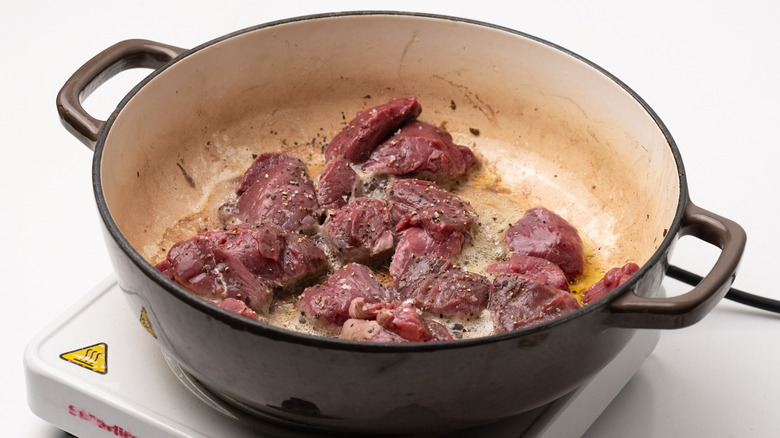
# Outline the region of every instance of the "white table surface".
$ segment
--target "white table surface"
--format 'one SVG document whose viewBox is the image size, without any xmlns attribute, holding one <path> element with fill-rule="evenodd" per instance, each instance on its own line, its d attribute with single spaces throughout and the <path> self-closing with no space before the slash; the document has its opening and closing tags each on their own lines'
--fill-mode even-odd
<svg viewBox="0 0 780 438">
<path fill-rule="evenodd" d="M 5 157 L 0 162 L 2 203 L 3 313 L 0 322 L 0 348 L 4 399 L 0 424 L 3 437 L 60 437 L 63 433 L 34 415 L 27 406 L 22 352 L 32 337 L 111 272 L 99 230 L 90 177 L 92 153 L 60 126 L 55 107 L 55 96 L 68 77 L 90 57 L 123 38 L 146 38 L 182 47 L 192 47 L 230 32 L 271 20 L 320 12 L 366 9 L 419 11 L 466 17 L 510 27 L 552 41 L 593 61 L 618 77 L 647 101 L 665 122 L 681 149 L 694 202 L 742 224 L 748 232 L 748 246 L 734 287 L 780 300 L 780 290 L 772 283 L 780 238 L 775 225 L 778 215 L 778 127 L 780 123 L 780 3 L 768 1 L 702 2 L 653 1 L 641 5 L 620 1 L 476 2 L 366 1 L 248 2 L 226 1 L 63 2 L 59 1 L 3 2 L 0 6 L 0 26 L 3 62 L 0 98 L 0 137 Z M 683 330 L 664 332 L 656 350 L 589 432 L 591 437 L 769 437 L 780 433 L 780 317 L 724 301 L 699 324 Z M 140 75 L 130 72 L 99 89 L 85 104 L 92 113 L 104 119 Z M 673 262 L 703 275 L 717 253 L 697 241 L 681 240 Z"/>
</svg>

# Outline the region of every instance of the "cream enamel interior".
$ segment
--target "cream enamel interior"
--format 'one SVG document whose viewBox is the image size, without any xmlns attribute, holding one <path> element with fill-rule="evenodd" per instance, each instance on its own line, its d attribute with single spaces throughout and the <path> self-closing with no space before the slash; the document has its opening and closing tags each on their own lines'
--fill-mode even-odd
<svg viewBox="0 0 780 438">
<path fill-rule="evenodd" d="M 109 130 L 102 155 L 101 182 L 110 214 L 131 245 L 150 261 L 159 256 L 165 231 L 183 217 L 202 210 L 221 182 L 240 175 L 251 163 L 253 153 L 275 150 L 289 151 L 309 163 L 315 176 L 322 163 L 321 140 L 332 138 L 357 111 L 398 96 L 418 96 L 423 108 L 420 120 L 445 125 L 459 143 L 473 147 L 487 168 L 495 171 L 520 217 L 522 209 L 541 204 L 558 212 L 576 226 L 606 267 L 632 262 L 646 263 L 661 243 L 674 218 L 680 192 L 676 161 L 662 132 L 644 108 L 620 86 L 586 63 L 537 41 L 497 29 L 463 22 L 415 16 L 372 15 L 320 18 L 265 27 L 225 39 L 185 57 L 142 87 L 123 109 Z"/>
</svg>

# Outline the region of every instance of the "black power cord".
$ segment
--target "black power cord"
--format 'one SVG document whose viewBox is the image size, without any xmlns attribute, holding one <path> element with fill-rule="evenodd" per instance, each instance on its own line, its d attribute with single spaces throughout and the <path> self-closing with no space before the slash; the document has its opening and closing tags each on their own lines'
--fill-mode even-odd
<svg viewBox="0 0 780 438">
<path fill-rule="evenodd" d="M 751 294 L 731 287 L 725 296 L 725 298 L 736 302 L 742 304 L 775 313 L 780 313 L 780 301 L 767 298 Z M 672 278 L 692 286 L 696 286 L 703 278 L 698 275 L 672 265 L 670 265 L 667 270 L 666 275 Z"/>
</svg>

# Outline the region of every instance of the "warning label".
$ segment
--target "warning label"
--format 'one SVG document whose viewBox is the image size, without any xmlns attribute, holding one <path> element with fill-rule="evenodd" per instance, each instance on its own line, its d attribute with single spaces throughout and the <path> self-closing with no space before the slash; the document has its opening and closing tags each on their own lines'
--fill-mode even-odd
<svg viewBox="0 0 780 438">
<path fill-rule="evenodd" d="M 108 347 L 106 343 L 99 343 L 76 350 L 64 353 L 59 356 L 62 359 L 72 363 L 83 367 L 100 374 L 107 374 L 107 357 Z"/>
<path fill-rule="evenodd" d="M 157 338 L 147 314 L 146 308 L 142 308 L 140 317 L 140 321 L 143 327 L 155 338 Z"/>
</svg>

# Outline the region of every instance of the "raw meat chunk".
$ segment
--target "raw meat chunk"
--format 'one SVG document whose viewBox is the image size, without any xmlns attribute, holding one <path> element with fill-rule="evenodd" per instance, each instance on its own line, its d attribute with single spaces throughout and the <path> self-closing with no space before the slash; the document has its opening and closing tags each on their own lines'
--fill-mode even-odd
<svg viewBox="0 0 780 438">
<path fill-rule="evenodd" d="M 305 289 L 299 300 L 299 307 L 306 317 L 313 322 L 333 326 L 341 326 L 349 317 L 349 307 L 354 298 L 363 298 L 366 303 L 374 303 L 391 302 L 396 298 L 395 294 L 384 287 L 378 280 L 371 269 L 362 264 L 350 263 L 335 271 L 328 279 L 326 283 L 313 286 Z"/>
<path fill-rule="evenodd" d="M 542 284 L 548 284 L 559 289 L 569 292 L 570 290 L 566 276 L 559 266 L 545 259 L 516 253 L 510 256 L 506 261 L 498 262 L 487 266 L 486 272 L 497 274 L 506 274 L 511 273 L 520 275 Z"/>
<path fill-rule="evenodd" d="M 280 164 L 285 164 L 292 167 L 296 167 L 306 172 L 308 167 L 299 159 L 290 155 L 279 153 L 266 153 L 258 155 L 242 177 L 237 190 L 239 194 L 244 192 L 256 182 L 264 180 L 270 168 Z"/>
<path fill-rule="evenodd" d="M 376 320 L 379 325 L 393 332 L 410 341 L 417 342 L 424 342 L 432 339 L 433 335 L 427 325 L 421 311 L 409 303 L 403 302 L 395 302 L 394 305 L 388 306 L 380 311 L 377 315 Z"/>
<path fill-rule="evenodd" d="M 292 289 L 308 280 L 315 279 L 323 274 L 327 266 L 325 253 L 311 239 L 296 232 L 287 231 L 276 225 L 270 223 L 256 226 L 245 224 L 227 227 L 223 230 L 208 231 L 202 234 L 222 249 L 235 256 L 255 275 L 260 277 L 271 286 Z"/>
<path fill-rule="evenodd" d="M 372 264 L 383 261 L 388 258 L 392 251 L 394 244 L 394 236 L 391 229 L 389 212 L 384 202 L 378 199 L 364 198 L 356 198 L 346 206 L 338 210 L 332 212 L 323 225 L 325 236 L 328 243 L 343 260 L 349 262 L 358 262 L 366 264 Z"/>
<path fill-rule="evenodd" d="M 636 263 L 630 262 L 619 268 L 613 268 L 608 271 L 601 280 L 587 288 L 583 293 L 583 303 L 588 304 L 602 298 L 628 280 L 632 275 L 638 271 L 640 267 Z"/>
<path fill-rule="evenodd" d="M 252 166 L 245 175 L 247 187 L 238 200 L 234 208 L 235 216 L 245 223 L 255 224 L 272 222 L 289 231 L 298 231 L 308 234 L 315 232 L 318 226 L 321 209 L 317 201 L 314 185 L 304 164 L 295 158 L 285 159 L 279 154 L 263 154 L 255 162 L 260 164 Z M 254 174 L 252 178 L 246 177 L 249 174 Z"/>
<path fill-rule="evenodd" d="M 357 113 L 355 118 L 350 121 L 348 125 L 333 138 L 324 151 L 325 156 L 327 160 L 341 157 L 352 163 L 363 163 L 375 148 L 401 126 L 404 122 L 414 119 L 421 113 L 422 109 L 415 96 L 406 98 L 393 98 L 387 103 Z"/>
<path fill-rule="evenodd" d="M 453 256 L 460 253 L 467 238 L 464 233 L 456 232 L 450 233 L 447 238 L 440 240 L 435 239 L 428 234 L 425 230 L 420 227 L 413 227 L 405 230 L 402 234 L 398 243 L 390 265 L 389 271 L 392 277 L 399 277 L 414 257 L 442 258 L 448 260 Z"/>
<path fill-rule="evenodd" d="M 390 272 L 393 277 L 399 277 L 413 256 L 428 257 L 441 257 L 447 259 L 459 253 L 465 243 L 469 241 L 471 228 L 478 218 L 470 204 L 457 196 L 441 189 L 435 183 L 414 179 L 403 179 L 392 182 L 388 189 L 388 203 L 390 207 L 391 217 L 395 223 L 395 232 L 403 231 L 390 266 Z"/>
<path fill-rule="evenodd" d="M 198 295 L 211 300 L 220 300 L 228 298 L 235 298 L 245 303 L 250 309 L 267 316 L 272 295 L 270 288 L 247 269 L 237 257 L 222 249 L 212 240 L 199 234 L 188 240 L 177 243 L 170 250 L 165 260 L 157 264 L 156 268 L 168 277 Z"/>
<path fill-rule="evenodd" d="M 416 179 L 401 179 L 390 184 L 388 188 L 388 203 L 390 207 L 391 217 L 396 225 L 396 233 L 410 227 L 420 226 L 426 230 L 431 236 L 440 240 L 445 239 L 453 232 L 468 233 L 473 224 L 477 221 L 478 216 L 470 204 L 456 195 L 441 189 L 435 183 Z"/>
<path fill-rule="evenodd" d="M 349 201 L 352 197 L 357 195 L 358 187 L 358 175 L 348 162 L 341 158 L 335 158 L 326 163 L 320 175 L 318 183 L 317 198 L 319 205 L 323 208 L 329 210 L 335 210 L 346 206 Z"/>
<path fill-rule="evenodd" d="M 258 319 L 256 312 L 251 309 L 242 301 L 238 300 L 234 298 L 226 298 L 216 304 L 217 306 L 224 309 L 232 312 L 241 316 L 256 320 Z"/>
<path fill-rule="evenodd" d="M 340 339 L 361 341 L 365 341 L 381 343 L 403 343 L 409 341 L 397 334 L 384 328 L 375 320 L 353 319 L 348 319 L 343 325 L 339 337 Z"/>
<path fill-rule="evenodd" d="M 576 229 L 564 219 L 553 212 L 543 207 L 535 207 L 526 211 L 523 217 L 510 227 L 505 234 L 505 240 L 511 252 L 546 259 L 558 265 L 570 280 L 582 274 L 584 269 L 584 260 L 583 243 Z"/>
<path fill-rule="evenodd" d="M 412 257 L 405 270 L 399 276 L 395 277 L 392 286 L 398 293 L 401 300 L 408 300 L 421 309 L 443 317 L 470 318 L 479 314 L 487 305 L 491 288 L 491 283 L 486 277 L 455 266 L 448 260 L 442 258 L 420 257 Z"/>
<path fill-rule="evenodd" d="M 450 134 L 443 129 L 416 119 L 407 123 L 393 135 L 376 148 L 363 166 L 363 170 L 369 173 L 421 178 L 442 182 L 448 182 L 467 175 L 472 168 L 477 164 L 477 160 L 473 152 L 468 147 L 454 144 Z"/>
<path fill-rule="evenodd" d="M 410 303 L 397 301 L 385 304 L 375 304 L 365 305 L 359 297 L 350 304 L 350 318 L 343 324 L 340 338 L 345 339 L 378 342 L 421 342 L 451 340 L 452 336 L 444 326 L 436 321 L 425 319 L 421 311 Z M 362 307 L 370 307 L 370 309 L 359 309 Z"/>
<path fill-rule="evenodd" d="M 496 333 L 505 332 L 542 323 L 570 313 L 580 308 L 579 303 L 571 294 L 551 286 L 535 282 L 516 274 L 504 274 L 495 278 L 488 305 L 494 325 Z"/>
</svg>

